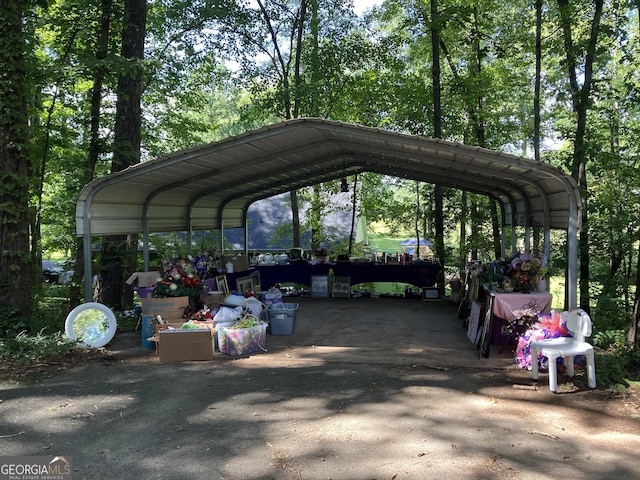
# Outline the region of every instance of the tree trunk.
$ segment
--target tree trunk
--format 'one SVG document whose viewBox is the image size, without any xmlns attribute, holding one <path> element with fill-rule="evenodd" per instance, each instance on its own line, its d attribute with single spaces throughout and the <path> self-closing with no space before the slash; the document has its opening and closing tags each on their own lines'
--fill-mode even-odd
<svg viewBox="0 0 640 480">
<path fill-rule="evenodd" d="M 100 61 L 107 57 L 112 11 L 112 0 L 103 0 L 101 7 L 101 17 L 100 30 L 98 34 L 98 48 L 96 54 L 98 65 L 93 72 L 93 83 L 90 101 L 90 137 L 86 167 L 82 173 L 82 185 L 87 184 L 93 179 L 97 162 L 103 151 L 100 140 L 100 121 L 102 94 L 102 90 L 106 69 Z M 84 266 L 84 242 L 82 237 L 76 237 L 75 265 L 70 288 L 70 309 L 82 303 Z M 85 299 L 86 303 L 94 299 Z"/>
<path fill-rule="evenodd" d="M 437 0 L 431 0 L 430 5 L 431 27 L 432 59 L 432 72 L 434 115 L 434 138 L 442 138 L 442 122 L 441 89 L 440 44 L 440 21 Z M 443 189 L 441 185 L 436 185 L 434 190 L 435 210 L 435 245 L 436 249 L 435 256 L 439 259 L 444 272 L 446 262 L 444 240 L 443 199 Z M 438 289 L 441 295 L 444 293 L 445 283 L 444 274 L 438 278 Z"/>
<path fill-rule="evenodd" d="M 293 247 L 297 248 L 301 247 L 300 222 L 299 213 L 299 204 L 298 199 L 297 190 L 292 190 L 290 193 L 290 199 L 292 214 L 292 233 Z"/>
<path fill-rule="evenodd" d="M 497 259 L 501 257 L 502 255 L 501 241 L 498 211 L 497 210 L 497 203 L 494 199 L 490 198 L 489 199 L 491 220 L 492 226 L 493 247 L 494 253 L 494 258 Z"/>
<path fill-rule="evenodd" d="M 27 98 L 27 71 L 25 46 L 27 42 L 23 33 L 23 3 L 19 0 L 0 0 L 0 70 L 2 74 L 0 85 L 0 202 L 2 206 L 0 213 L 0 307 L 6 307 L 5 316 L 14 320 L 20 319 L 28 322 L 31 316 L 30 301 L 30 292 L 32 263 L 29 246 L 29 163 L 26 146 L 28 133 Z M 9 308 L 14 309 L 16 314 L 10 314 Z"/>
<path fill-rule="evenodd" d="M 586 174 L 587 154 L 585 135 L 586 131 L 587 113 L 593 75 L 593 67 L 603 7 L 603 0 L 596 0 L 592 22 L 590 36 L 583 67 L 581 68 L 583 80 L 582 87 L 579 87 L 577 61 L 572 36 L 572 13 L 569 4 L 569 0 L 558 0 L 561 24 L 564 40 L 573 111 L 576 117 L 576 123 L 573 158 L 571 172 L 580 188 L 583 201 L 582 220 L 582 228 L 579 236 L 580 282 L 579 304 L 585 311 L 590 311 L 589 273 L 590 268 L 589 253 L 589 232 L 587 198 L 588 187 Z"/>
<path fill-rule="evenodd" d="M 321 202 L 320 195 L 318 191 L 318 187 L 314 186 L 312 189 L 312 194 L 310 211 L 311 237 L 311 250 L 315 251 L 320 248 L 320 244 L 322 240 L 322 225 Z"/>
<path fill-rule="evenodd" d="M 465 270 L 469 255 L 467 241 L 467 230 L 468 208 L 467 193 L 462 190 L 460 203 L 461 205 L 460 224 L 459 237 L 460 237 L 459 244 L 459 254 L 458 267 L 461 277 L 464 278 L 463 274 Z"/>
<path fill-rule="evenodd" d="M 534 134 L 533 138 L 534 150 L 534 157 L 536 161 L 540 161 L 540 151 L 541 135 L 540 131 L 541 123 L 540 107 L 541 87 L 541 64 L 542 50 L 541 46 L 542 30 L 542 0 L 535 0 L 536 27 L 535 46 L 535 70 L 534 93 L 534 102 L 533 106 L 534 114 Z"/>
<path fill-rule="evenodd" d="M 146 0 L 125 0 L 125 14 L 123 30 L 122 56 L 131 63 L 131 68 L 119 75 L 117 90 L 116 115 L 114 131 L 114 148 L 111 173 L 123 170 L 134 163 L 139 163 L 141 140 L 141 116 L 142 64 L 146 26 Z M 125 235 L 104 237 L 101 254 L 101 266 L 98 295 L 101 303 L 114 308 L 121 309 L 123 305 L 122 299 L 124 287 L 125 266 L 129 263 L 129 246 Z"/>
<path fill-rule="evenodd" d="M 633 314 L 630 323 L 630 327 L 628 331 L 628 340 L 637 345 L 640 343 L 640 288 L 637 287 L 640 286 L 640 246 L 637 253 L 636 277 L 635 286 L 636 284 L 635 292 Z"/>
<path fill-rule="evenodd" d="M 289 77 L 290 71 L 290 63 L 285 60 L 278 42 L 278 34 L 272 24 L 268 11 L 262 1 L 258 0 L 257 2 L 268 30 L 274 50 L 274 65 L 280 72 L 279 87 L 283 101 L 284 118 L 297 118 L 299 114 L 301 77 L 300 70 L 304 36 L 304 27 L 306 19 L 307 1 L 302 0 L 297 21 L 293 22 L 291 38 L 296 38 L 295 51 L 290 54 L 294 55 L 293 102 L 292 101 L 292 90 Z M 292 214 L 292 237 L 294 247 L 300 247 L 301 240 L 298 195 L 296 190 L 291 190 L 290 199 Z M 313 2 L 312 7 L 312 15 L 317 16 L 317 3 Z M 294 36 L 296 27 L 299 31 Z"/>
<path fill-rule="evenodd" d="M 478 209 L 478 203 L 477 199 L 474 194 L 471 199 L 471 204 L 469 210 L 470 216 L 471 230 L 470 234 L 471 250 L 471 255 L 473 260 L 479 260 L 478 242 L 479 228 L 479 222 L 478 218 L 479 214 Z"/>
</svg>

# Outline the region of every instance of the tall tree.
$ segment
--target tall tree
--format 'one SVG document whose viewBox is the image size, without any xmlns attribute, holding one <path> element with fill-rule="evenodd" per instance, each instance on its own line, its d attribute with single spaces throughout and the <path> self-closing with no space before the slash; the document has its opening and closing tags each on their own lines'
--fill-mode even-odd
<svg viewBox="0 0 640 480">
<path fill-rule="evenodd" d="M 28 60 L 30 56 L 27 48 L 28 44 L 24 18 L 26 2 L 19 0 L 0 0 L 0 71 L 3 77 L 0 86 L 0 306 L 7 317 L 20 317 L 29 321 L 31 314 L 30 298 L 31 264 L 29 245 L 29 186 L 28 133 L 27 103 L 29 71 Z"/>
<path fill-rule="evenodd" d="M 604 0 L 594 0 L 593 7 L 593 13 L 586 45 L 584 49 L 584 60 L 582 65 L 578 66 L 577 47 L 574 41 L 573 22 L 576 4 L 569 4 L 569 0 L 558 0 L 560 25 L 562 29 L 566 59 L 566 64 L 572 108 L 575 118 L 575 132 L 573 142 L 573 151 L 571 167 L 571 172 L 580 187 L 584 206 L 582 213 L 582 226 L 579 242 L 580 274 L 579 282 L 580 286 L 579 303 L 585 310 L 590 311 L 590 293 L 589 286 L 590 272 L 589 241 L 587 164 L 588 158 L 586 140 L 587 119 L 593 76 L 593 71 Z M 582 85 L 579 84 L 582 76 Z"/>
<path fill-rule="evenodd" d="M 540 162 L 540 152 L 541 134 L 540 127 L 541 119 L 540 115 L 541 93 L 542 38 L 542 13 L 543 4 L 542 0 L 535 0 L 535 65 L 534 88 L 534 100 L 533 104 L 534 124 L 533 144 L 534 146 L 534 159 Z"/>
<path fill-rule="evenodd" d="M 442 139 L 442 119 L 441 96 L 440 45 L 440 36 L 439 32 L 441 25 L 437 0 L 431 0 L 430 5 L 431 34 L 432 52 L 432 67 L 433 101 L 434 109 L 433 114 L 434 138 Z M 441 264 L 445 269 L 446 263 L 444 236 L 443 201 L 443 187 L 437 184 L 434 191 L 435 201 L 435 237 L 436 257 L 440 259 Z M 438 278 L 438 287 L 441 293 L 444 294 L 444 277 Z"/>
<path fill-rule="evenodd" d="M 85 185 L 93 179 L 100 155 L 104 154 L 104 150 L 100 132 L 101 126 L 101 116 L 103 85 L 107 72 L 105 61 L 109 52 L 110 28 L 112 17 L 112 0 L 102 0 L 101 5 L 99 26 L 97 35 L 96 60 L 93 70 L 93 78 L 90 96 L 90 119 L 89 145 L 86 163 L 81 176 L 81 184 Z M 70 307 L 72 308 L 81 302 L 81 288 L 84 271 L 84 258 L 83 237 L 76 237 L 75 266 L 70 289 Z"/>
<path fill-rule="evenodd" d="M 122 36 L 122 56 L 126 63 L 125 67 L 119 77 L 117 91 L 116 118 L 114 132 L 114 144 L 111 173 L 122 170 L 140 161 L 141 131 L 141 103 L 144 45 L 146 26 L 146 0 L 125 0 L 125 12 Z M 133 242 L 128 240 L 126 236 L 117 235 L 105 237 L 102 245 L 99 280 L 99 296 L 100 302 L 115 308 L 122 308 L 125 272 L 131 265 L 131 259 L 136 257 L 130 253 L 137 247 L 137 237 Z"/>
</svg>

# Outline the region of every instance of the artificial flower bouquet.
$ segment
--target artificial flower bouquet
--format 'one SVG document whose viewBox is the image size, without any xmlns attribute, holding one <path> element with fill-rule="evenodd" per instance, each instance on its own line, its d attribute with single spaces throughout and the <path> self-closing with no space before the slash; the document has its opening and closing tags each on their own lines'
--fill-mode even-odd
<svg viewBox="0 0 640 480">
<path fill-rule="evenodd" d="M 521 254 L 513 258 L 507 266 L 506 275 L 513 287 L 523 291 L 527 291 L 539 282 L 544 279 L 548 269 L 546 257 L 542 256 L 537 256 L 530 253 L 528 254 Z"/>
<path fill-rule="evenodd" d="M 163 272 L 161 277 L 154 287 L 152 297 L 176 297 L 187 296 L 191 298 L 199 298 L 204 290 L 204 285 L 199 276 L 199 272 L 197 266 L 190 260 L 181 259 L 176 261 L 163 261 Z"/>
<path fill-rule="evenodd" d="M 531 345 L 532 342 L 544 339 L 564 337 L 568 335 L 568 331 L 566 327 L 566 318 L 569 312 L 561 312 L 553 311 L 548 314 L 539 314 L 537 320 L 524 334 L 519 337 L 518 343 L 516 350 L 515 362 L 523 369 L 528 370 L 532 370 Z M 548 368 L 547 359 L 539 353 L 537 360 L 539 368 Z"/>
</svg>

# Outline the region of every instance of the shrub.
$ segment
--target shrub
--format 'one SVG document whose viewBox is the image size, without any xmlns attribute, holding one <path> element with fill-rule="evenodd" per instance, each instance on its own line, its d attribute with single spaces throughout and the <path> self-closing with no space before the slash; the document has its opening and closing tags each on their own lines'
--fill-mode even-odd
<svg viewBox="0 0 640 480">
<path fill-rule="evenodd" d="M 596 373 L 598 381 L 606 385 L 611 388 L 617 389 L 621 386 L 628 387 L 631 383 L 640 381 L 640 350 L 631 344 L 627 343 L 619 344 L 619 339 L 615 333 L 612 338 L 616 341 L 607 348 L 607 349 L 596 353 Z M 602 335 L 610 341 L 612 339 L 606 335 Z"/>
</svg>

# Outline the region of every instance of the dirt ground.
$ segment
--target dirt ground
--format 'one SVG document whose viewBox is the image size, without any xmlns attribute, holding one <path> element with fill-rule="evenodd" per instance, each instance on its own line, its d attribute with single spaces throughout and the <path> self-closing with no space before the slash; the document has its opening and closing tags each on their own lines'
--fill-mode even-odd
<svg viewBox="0 0 640 480">
<path fill-rule="evenodd" d="M 153 350 L 141 348 L 140 332 L 119 332 L 107 349 L 20 370 L 0 369 L 0 452 L 4 455 L 63 455 L 71 459 L 76 479 L 237 479 L 248 480 L 331 479 L 557 479 L 615 479 L 640 478 L 640 404 L 636 393 L 616 394 L 601 387 L 590 391 L 580 369 L 572 380 L 560 375 L 561 393 L 550 394 L 545 373 L 537 383 L 512 363 L 512 354 L 493 348 L 489 359 L 482 359 L 467 338 L 452 302 L 397 299 L 338 299 L 292 298 L 286 301 L 299 303 L 294 335 L 267 336 L 267 351 L 236 359 L 216 352 L 214 361 L 161 363 Z"/>
</svg>

